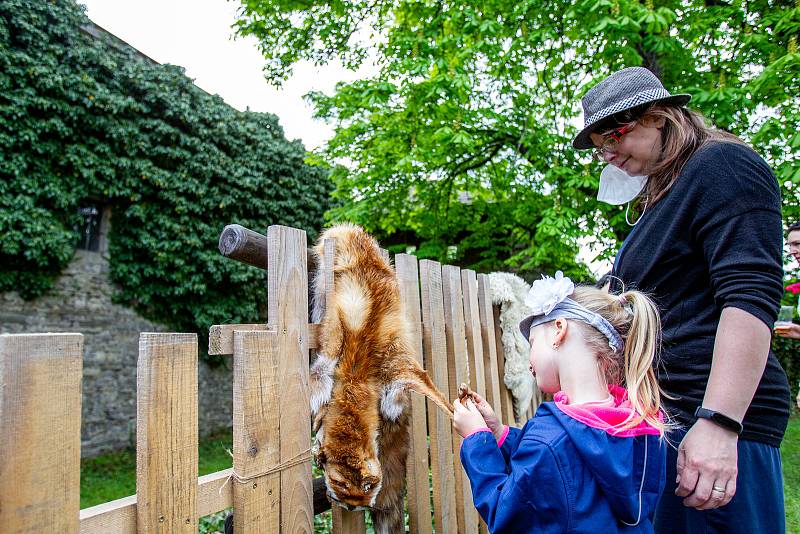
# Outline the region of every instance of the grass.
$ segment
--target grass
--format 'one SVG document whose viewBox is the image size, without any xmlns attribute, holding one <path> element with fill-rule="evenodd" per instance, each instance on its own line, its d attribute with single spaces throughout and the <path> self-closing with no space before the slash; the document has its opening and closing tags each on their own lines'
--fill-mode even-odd
<svg viewBox="0 0 800 534">
<path fill-rule="evenodd" d="M 796 413 L 790 419 L 781 448 L 783 466 L 786 519 L 786 533 L 800 534 L 800 417 Z"/>
<path fill-rule="evenodd" d="M 135 461 L 136 455 L 132 449 L 81 461 L 81 509 L 134 494 L 136 473 Z M 800 415 L 795 414 L 790 418 L 787 430 L 781 448 L 783 467 L 787 533 L 800 534 Z M 199 476 L 226 469 L 232 466 L 232 460 L 226 449 L 232 448 L 232 434 L 224 433 L 201 440 L 199 446 Z M 200 525 L 200 532 L 213 532 L 217 529 L 221 530 L 221 523 L 225 514 L 219 513 L 204 519 Z M 315 532 L 330 532 L 330 512 L 315 517 Z"/>
<path fill-rule="evenodd" d="M 135 494 L 136 482 L 136 450 L 130 449 L 81 461 L 81 490 L 80 501 L 81 509 Z M 226 452 L 232 448 L 232 435 L 229 431 L 200 440 L 198 470 L 199 476 L 223 470 L 232 467 L 232 457 Z M 198 532 L 202 534 L 222 531 L 226 510 L 200 519 Z"/>
</svg>

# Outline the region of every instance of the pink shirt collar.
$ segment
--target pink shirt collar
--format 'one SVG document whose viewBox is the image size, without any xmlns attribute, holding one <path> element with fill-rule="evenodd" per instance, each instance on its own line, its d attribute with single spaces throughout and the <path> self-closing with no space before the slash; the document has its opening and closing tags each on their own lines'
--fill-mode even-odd
<svg viewBox="0 0 800 534">
<path fill-rule="evenodd" d="M 624 425 L 627 418 L 634 412 L 625 389 L 619 386 L 613 385 L 608 387 L 610 395 L 609 399 L 581 404 L 570 405 L 567 395 L 562 391 L 557 392 L 554 396 L 555 405 L 564 413 L 574 419 L 588 426 L 602 430 L 611 435 L 619 437 L 633 437 L 643 435 L 660 435 L 659 430 L 645 421 L 640 422 L 637 426 L 624 429 L 619 429 Z M 663 421 L 663 414 L 659 413 L 659 419 Z"/>
</svg>

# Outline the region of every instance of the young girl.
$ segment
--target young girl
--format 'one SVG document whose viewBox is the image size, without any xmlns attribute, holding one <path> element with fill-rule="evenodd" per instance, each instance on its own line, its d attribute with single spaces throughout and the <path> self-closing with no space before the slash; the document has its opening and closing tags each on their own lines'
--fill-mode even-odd
<svg viewBox="0 0 800 534">
<path fill-rule="evenodd" d="M 544 402 L 522 430 L 501 425 L 490 406 L 476 394 L 462 403 L 455 401 L 454 429 L 462 436 L 461 461 L 471 484 L 475 505 L 491 532 L 653 532 L 652 517 L 665 481 L 665 426 L 653 366 L 660 335 L 660 321 L 656 306 L 643 294 L 632 290 L 616 296 L 595 288 L 576 286 L 559 271 L 556 277 L 535 281 L 526 301 L 535 314 L 520 322 L 520 329 L 531 345 L 530 367 L 542 392 L 554 393 L 554 402 Z"/>
</svg>

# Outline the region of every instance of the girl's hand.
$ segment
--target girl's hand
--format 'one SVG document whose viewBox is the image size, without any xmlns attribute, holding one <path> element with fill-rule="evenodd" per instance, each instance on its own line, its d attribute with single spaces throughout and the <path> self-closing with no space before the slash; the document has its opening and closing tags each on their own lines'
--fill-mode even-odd
<svg viewBox="0 0 800 534">
<path fill-rule="evenodd" d="M 678 473 L 676 495 L 684 498 L 683 505 L 700 510 L 708 510 L 726 505 L 735 495 L 738 469 L 737 462 L 737 449 L 738 437 L 734 432 L 724 429 L 705 419 L 699 419 L 689 430 L 679 446 L 678 452 L 677 469 Z"/>
<path fill-rule="evenodd" d="M 504 425 L 499 420 L 490 404 L 473 391 L 472 396 L 475 406 L 482 416 L 485 422 L 487 427 L 491 429 L 493 434 L 498 441 L 500 440 L 504 431 Z"/>
<path fill-rule="evenodd" d="M 776 335 L 787 338 L 796 339 L 800 339 L 800 325 L 793 323 L 787 324 L 776 324 L 774 327 L 774 331 Z"/>
<path fill-rule="evenodd" d="M 453 426 L 457 433 L 463 438 L 469 435 L 480 428 L 486 428 L 487 424 L 475 405 L 471 400 L 466 399 L 463 405 L 459 400 L 453 400 L 454 411 Z"/>
</svg>

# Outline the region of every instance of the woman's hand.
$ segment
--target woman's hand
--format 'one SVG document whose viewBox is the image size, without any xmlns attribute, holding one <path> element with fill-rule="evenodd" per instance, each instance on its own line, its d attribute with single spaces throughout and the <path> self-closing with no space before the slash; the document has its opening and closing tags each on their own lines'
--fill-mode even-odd
<svg viewBox="0 0 800 534">
<path fill-rule="evenodd" d="M 453 426 L 457 433 L 463 438 L 469 435 L 478 429 L 489 427 L 483 417 L 474 404 L 470 399 L 465 399 L 464 404 L 457 400 L 453 400 L 454 411 Z"/>
<path fill-rule="evenodd" d="M 800 324 L 792 323 L 779 323 L 774 326 L 774 332 L 779 336 L 786 338 L 796 339 L 800 339 Z"/>
<path fill-rule="evenodd" d="M 683 505 L 700 510 L 708 510 L 726 505 L 736 493 L 738 435 L 705 419 L 699 419 L 686 434 L 678 448 L 677 473 L 678 473 L 676 495 L 684 498 Z"/>
<path fill-rule="evenodd" d="M 504 426 L 497 417 L 491 405 L 476 393 L 473 391 L 472 396 L 475 406 L 482 416 L 485 422 L 487 427 L 491 429 L 496 440 L 500 440 L 505 430 Z"/>
</svg>

